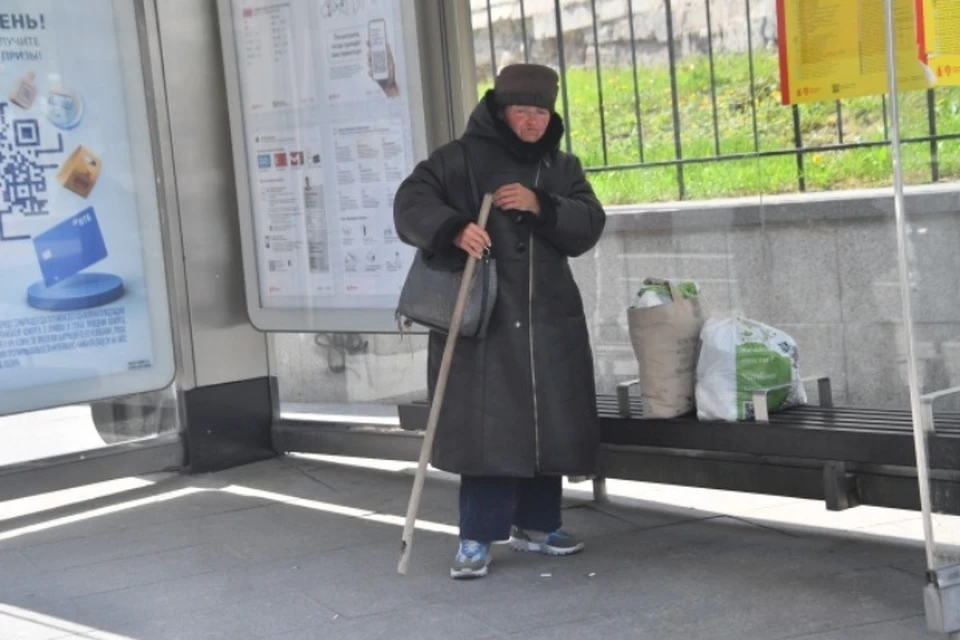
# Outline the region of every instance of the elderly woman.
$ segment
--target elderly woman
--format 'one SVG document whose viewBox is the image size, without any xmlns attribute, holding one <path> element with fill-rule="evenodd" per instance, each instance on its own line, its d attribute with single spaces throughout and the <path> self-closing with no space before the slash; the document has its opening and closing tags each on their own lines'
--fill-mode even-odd
<svg viewBox="0 0 960 640">
<path fill-rule="evenodd" d="M 488 249 L 496 259 L 498 295 L 485 339 L 459 339 L 452 365 L 432 455 L 433 466 L 460 475 L 460 543 L 450 574 L 455 578 L 486 576 L 491 559 L 490 543 L 508 538 L 513 549 L 563 556 L 583 550 L 583 544 L 561 529 L 562 476 L 595 474 L 598 442 L 593 361 L 582 300 L 568 261 L 587 252 L 597 243 L 605 225 L 605 213 L 575 156 L 559 150 L 564 124 L 554 110 L 559 78 L 550 67 L 520 63 L 505 67 L 473 112 L 462 138 L 439 148 L 402 183 L 395 197 L 394 221 L 401 240 L 428 253 L 436 264 L 460 269 L 468 256 L 479 257 Z M 434 332 L 429 337 L 428 388 L 432 396 L 446 337 Z M 483 193 L 493 193 L 495 205 L 485 231 L 476 224 L 478 202 Z"/>
</svg>

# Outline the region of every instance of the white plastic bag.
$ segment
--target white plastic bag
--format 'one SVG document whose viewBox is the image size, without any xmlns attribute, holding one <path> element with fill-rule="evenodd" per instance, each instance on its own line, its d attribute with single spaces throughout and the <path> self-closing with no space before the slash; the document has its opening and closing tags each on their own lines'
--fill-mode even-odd
<svg viewBox="0 0 960 640">
<path fill-rule="evenodd" d="M 800 380 L 797 345 L 791 336 L 768 325 L 741 317 L 724 318 L 712 318 L 706 321 L 700 333 L 700 352 L 697 366 L 696 399 L 698 418 L 703 420 L 737 421 L 754 420 L 753 391 L 783 385 L 789 386 L 768 393 L 768 412 L 807 403 L 805 390 Z"/>
</svg>

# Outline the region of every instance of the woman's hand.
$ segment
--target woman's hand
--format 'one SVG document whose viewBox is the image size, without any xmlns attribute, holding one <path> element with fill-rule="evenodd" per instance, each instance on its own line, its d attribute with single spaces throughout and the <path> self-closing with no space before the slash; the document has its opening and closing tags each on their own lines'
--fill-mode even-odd
<svg viewBox="0 0 960 640">
<path fill-rule="evenodd" d="M 539 201 L 536 194 L 531 190 L 519 183 L 512 183 L 501 187 L 495 192 L 493 198 L 494 204 L 504 211 L 511 210 L 516 210 L 529 212 L 535 214 L 539 214 L 540 210 Z"/>
<path fill-rule="evenodd" d="M 484 250 L 491 246 L 490 238 L 487 232 L 475 223 L 469 222 L 457 236 L 454 241 L 455 246 L 463 250 L 470 256 L 477 259 L 481 258 Z"/>
</svg>

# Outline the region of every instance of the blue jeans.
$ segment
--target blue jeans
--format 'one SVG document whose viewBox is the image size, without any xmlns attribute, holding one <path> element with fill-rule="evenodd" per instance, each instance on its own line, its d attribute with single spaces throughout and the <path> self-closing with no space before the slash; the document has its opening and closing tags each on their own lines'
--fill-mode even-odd
<svg viewBox="0 0 960 640">
<path fill-rule="evenodd" d="M 460 538 L 487 543 L 509 538 L 511 525 L 524 529 L 546 532 L 553 532 L 561 527 L 562 476 L 536 476 L 532 478 L 494 477 L 463 475 L 461 479 L 459 499 L 460 513 Z"/>
</svg>

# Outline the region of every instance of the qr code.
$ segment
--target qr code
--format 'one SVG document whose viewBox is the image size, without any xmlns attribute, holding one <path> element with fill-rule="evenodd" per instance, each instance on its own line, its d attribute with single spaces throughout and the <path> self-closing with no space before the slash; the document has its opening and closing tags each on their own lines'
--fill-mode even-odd
<svg viewBox="0 0 960 640">
<path fill-rule="evenodd" d="M 51 173 L 58 168 L 57 158 L 64 151 L 62 134 L 56 133 L 55 141 L 51 135 L 44 135 L 39 120 L 34 117 L 11 117 L 11 104 L 0 101 L 0 240 L 23 239 L 4 235 L 3 224 L 4 216 L 38 216 L 48 214 L 50 184 L 53 180 Z"/>
</svg>

